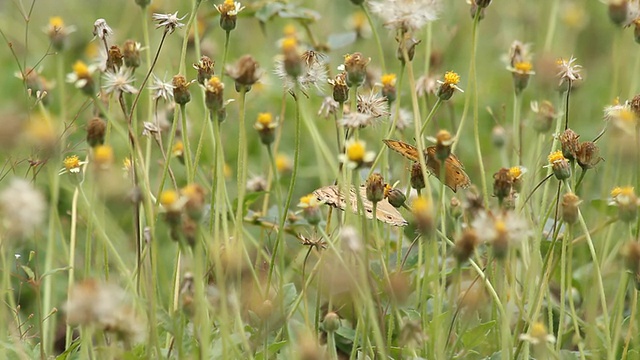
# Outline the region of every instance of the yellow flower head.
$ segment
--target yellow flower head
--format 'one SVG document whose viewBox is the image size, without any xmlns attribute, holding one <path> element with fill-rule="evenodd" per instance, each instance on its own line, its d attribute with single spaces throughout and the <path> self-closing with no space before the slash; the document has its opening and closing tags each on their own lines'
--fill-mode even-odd
<svg viewBox="0 0 640 360">
<path fill-rule="evenodd" d="M 172 190 L 166 190 L 161 193 L 160 198 L 160 204 L 161 204 L 165 207 L 169 208 L 176 204 L 177 203 L 179 199 L 179 195 L 176 191 Z"/>
<path fill-rule="evenodd" d="M 631 196 L 635 195 L 634 192 L 634 187 L 628 186 L 624 187 L 615 187 L 611 192 L 611 198 L 615 198 L 622 195 L 623 196 Z"/>
<path fill-rule="evenodd" d="M 549 154 L 548 159 L 549 164 L 553 164 L 559 161 L 565 160 L 565 158 L 561 150 L 559 150 Z"/>
<path fill-rule="evenodd" d="M 514 64 L 515 71 L 526 74 L 531 72 L 533 67 L 531 63 L 528 61 L 524 61 L 522 62 L 518 62 Z"/>
<path fill-rule="evenodd" d="M 74 63 L 73 68 L 74 73 L 75 73 L 78 78 L 86 78 L 91 76 L 90 73 L 88 66 L 83 62 L 79 60 Z"/>
<path fill-rule="evenodd" d="M 108 145 L 99 145 L 94 148 L 94 160 L 98 165 L 103 166 L 107 166 L 111 164 L 114 160 L 114 156 L 113 149 Z"/>
<path fill-rule="evenodd" d="M 131 170 L 132 164 L 131 159 L 130 157 L 126 157 L 123 161 L 123 169 L 125 172 L 129 172 Z"/>
<path fill-rule="evenodd" d="M 502 220 L 500 219 L 496 219 L 494 226 L 495 230 L 498 235 L 498 236 L 507 234 L 507 227 L 506 223 Z"/>
<path fill-rule="evenodd" d="M 294 25 L 292 24 L 288 24 L 284 27 L 283 32 L 284 36 L 287 37 L 295 37 L 296 35 L 296 29 Z"/>
<path fill-rule="evenodd" d="M 365 145 L 363 142 L 359 141 L 355 141 L 349 145 L 346 150 L 346 154 L 349 161 L 357 162 L 361 162 L 365 160 L 364 159 L 366 152 Z"/>
<path fill-rule="evenodd" d="M 80 161 L 77 155 L 67 156 L 63 161 L 63 164 L 67 171 L 71 172 L 75 172 L 79 171 L 80 165 L 81 167 Z"/>
<path fill-rule="evenodd" d="M 424 197 L 420 196 L 420 197 L 415 198 L 412 204 L 412 212 L 415 214 L 423 214 L 430 211 L 431 209 L 431 205 L 429 201 Z"/>
<path fill-rule="evenodd" d="M 542 339 L 544 339 L 547 335 L 547 330 L 544 324 L 540 322 L 536 322 L 532 325 L 531 330 L 531 336 L 535 338 Z"/>
<path fill-rule="evenodd" d="M 291 51 L 295 51 L 297 47 L 297 41 L 295 37 L 290 36 L 288 37 L 287 37 L 282 41 L 281 46 L 282 50 L 286 52 Z"/>
<path fill-rule="evenodd" d="M 181 156 L 183 153 L 184 149 L 184 145 L 182 141 L 177 141 L 174 145 L 172 151 L 172 152 L 174 155 L 175 156 Z"/>
<path fill-rule="evenodd" d="M 281 173 L 290 171 L 291 169 L 291 160 L 287 155 L 283 154 L 278 154 L 276 157 L 276 165 L 277 171 Z"/>
<path fill-rule="evenodd" d="M 383 74 L 381 78 L 382 85 L 386 87 L 389 86 L 395 86 L 396 82 L 396 75 L 394 74 Z"/>
<path fill-rule="evenodd" d="M 299 207 L 304 209 L 317 206 L 320 204 L 316 196 L 312 194 L 308 194 L 308 195 L 301 197 L 298 206 Z"/>
<path fill-rule="evenodd" d="M 58 16 L 53 16 L 55 17 L 50 17 L 49 22 L 50 27 L 58 30 L 63 28 L 64 26 L 64 22 L 62 18 Z"/>
<path fill-rule="evenodd" d="M 444 78 L 444 83 L 450 85 L 456 85 L 458 84 L 460 80 L 460 76 L 456 73 L 452 71 L 449 71 L 445 73 Z"/>
<path fill-rule="evenodd" d="M 258 115 L 257 122 L 263 126 L 264 127 L 268 127 L 273 122 L 273 118 L 271 113 L 259 113 Z"/>
<path fill-rule="evenodd" d="M 517 179 L 523 174 L 522 170 L 520 166 L 514 166 L 509 169 L 509 174 L 512 178 L 513 179 Z"/>
<path fill-rule="evenodd" d="M 207 90 L 210 91 L 218 93 L 221 89 L 224 89 L 224 85 L 221 81 L 217 76 L 211 76 L 208 81 L 207 84 Z"/>
</svg>

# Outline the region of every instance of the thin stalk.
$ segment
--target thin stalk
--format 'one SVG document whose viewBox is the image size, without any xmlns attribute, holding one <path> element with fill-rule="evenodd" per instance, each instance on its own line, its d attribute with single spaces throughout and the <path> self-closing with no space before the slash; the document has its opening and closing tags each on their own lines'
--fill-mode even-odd
<svg viewBox="0 0 640 360">
<path fill-rule="evenodd" d="M 193 168 L 190 145 L 188 128 L 187 121 L 186 104 L 180 104 L 181 122 L 182 131 L 181 131 L 184 148 L 184 159 L 187 176 L 187 182 L 192 184 L 193 180 Z"/>
<path fill-rule="evenodd" d="M 377 29 L 372 19 L 369 11 L 364 1 L 360 6 L 366 17 L 370 26 L 375 41 L 377 46 L 378 51 L 378 55 L 380 59 L 381 68 L 383 74 L 386 73 L 386 68 L 385 64 L 384 53 L 380 39 L 378 34 Z"/>
<path fill-rule="evenodd" d="M 236 241 L 242 242 L 243 234 L 243 222 L 244 198 L 246 189 L 247 167 L 246 169 L 247 157 L 247 143 L 245 117 L 246 95 L 247 89 L 245 86 L 241 86 L 239 100 L 239 129 L 238 150 L 237 173 L 237 203 L 235 222 L 236 220 L 234 237 Z"/>
<path fill-rule="evenodd" d="M 194 0 L 191 13 L 185 27 L 185 34 L 183 40 L 180 58 L 179 73 L 184 75 L 186 72 L 186 58 L 187 46 L 189 39 L 188 33 L 195 19 L 197 14 L 198 8 L 202 0 Z M 194 31 L 198 32 L 197 25 Z"/>
<path fill-rule="evenodd" d="M 226 31 L 225 34 L 225 40 L 223 53 L 223 57 L 221 67 L 221 71 L 220 80 L 223 81 L 224 79 L 225 71 L 225 67 L 228 55 L 229 44 L 230 40 L 230 31 Z"/>
</svg>

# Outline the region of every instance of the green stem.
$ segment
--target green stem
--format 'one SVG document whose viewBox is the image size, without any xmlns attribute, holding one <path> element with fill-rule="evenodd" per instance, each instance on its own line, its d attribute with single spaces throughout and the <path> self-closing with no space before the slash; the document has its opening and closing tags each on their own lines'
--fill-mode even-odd
<svg viewBox="0 0 640 360">
<path fill-rule="evenodd" d="M 187 183 L 192 183 L 194 174 L 192 171 L 193 167 L 192 162 L 190 146 L 189 135 L 187 122 L 186 105 L 184 104 L 180 104 L 181 122 L 182 127 L 181 131 L 184 148 L 184 154 L 183 156 L 185 163 L 187 178 Z"/>
<path fill-rule="evenodd" d="M 371 28 L 373 36 L 377 46 L 379 55 L 382 72 L 384 75 L 386 72 L 386 68 L 385 64 L 384 53 L 380 39 L 375 25 L 372 19 L 368 9 L 364 2 L 360 6 L 366 17 Z"/>
<path fill-rule="evenodd" d="M 189 38 L 188 33 L 190 29 L 197 14 L 198 8 L 202 0 L 194 0 L 191 13 L 185 27 L 185 34 L 183 40 L 180 58 L 179 73 L 184 75 L 186 72 L 186 56 L 187 46 Z M 193 30 L 198 32 L 197 28 Z"/>
<path fill-rule="evenodd" d="M 246 102 L 245 104 L 247 88 L 243 85 L 240 89 L 239 104 L 239 132 L 238 149 L 237 172 L 237 194 L 236 213 L 235 220 L 236 220 L 234 237 L 236 241 L 242 242 L 243 234 L 243 230 L 244 198 L 246 189 L 247 167 L 246 169 L 247 157 L 247 151 L 246 128 L 245 120 L 246 115 L 245 110 Z"/>
</svg>

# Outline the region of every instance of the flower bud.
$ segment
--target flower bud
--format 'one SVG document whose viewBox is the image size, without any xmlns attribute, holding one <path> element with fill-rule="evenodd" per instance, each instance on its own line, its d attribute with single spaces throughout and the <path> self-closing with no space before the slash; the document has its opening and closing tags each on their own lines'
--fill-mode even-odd
<svg viewBox="0 0 640 360">
<path fill-rule="evenodd" d="M 104 144 L 105 139 L 106 127 L 106 123 L 100 118 L 97 117 L 90 120 L 87 126 L 87 139 L 86 137 L 87 142 L 92 148 L 96 146 Z"/>
<path fill-rule="evenodd" d="M 331 333 L 332 333 L 338 330 L 340 326 L 340 318 L 338 314 L 334 312 L 328 312 L 325 316 L 323 320 L 323 327 L 326 332 Z"/>
<path fill-rule="evenodd" d="M 492 130 L 492 142 L 495 147 L 499 149 L 503 147 L 505 145 L 506 141 L 506 133 L 505 128 L 499 125 L 496 125 Z"/>
<path fill-rule="evenodd" d="M 471 228 L 466 228 L 463 232 L 460 238 L 456 242 L 454 248 L 454 254 L 459 264 L 461 264 L 467 261 L 473 254 L 478 243 L 479 243 L 479 239 L 475 231 Z"/>
<path fill-rule="evenodd" d="M 395 207 L 395 208 L 399 208 L 405 205 L 406 199 L 405 194 L 404 196 L 403 192 L 396 188 L 391 188 L 391 186 L 387 185 L 385 187 L 385 196 L 391 205 Z"/>
<path fill-rule="evenodd" d="M 414 162 L 411 168 L 411 172 L 410 181 L 411 187 L 419 191 L 420 189 L 425 188 L 425 180 L 422 173 L 421 166 L 419 162 Z"/>
<path fill-rule="evenodd" d="M 574 160 L 577 155 L 579 147 L 579 135 L 570 129 L 566 129 L 560 136 L 559 138 L 562 148 L 562 152 L 563 156 L 569 160 Z"/>
<path fill-rule="evenodd" d="M 191 101 L 191 97 L 190 92 L 188 88 L 190 84 L 183 75 L 175 75 L 172 82 L 175 102 L 180 105 L 184 105 Z"/>
<path fill-rule="evenodd" d="M 582 202 L 578 196 L 573 193 L 567 193 L 563 195 L 562 202 L 562 218 L 565 223 L 570 224 L 574 224 L 578 221 L 579 213 L 579 206 Z"/>
<path fill-rule="evenodd" d="M 197 82 L 204 86 L 206 86 L 207 81 L 213 76 L 214 72 L 214 68 L 215 62 L 211 60 L 208 56 L 203 55 L 198 63 L 194 63 L 193 68 L 197 70 Z"/>
<path fill-rule="evenodd" d="M 568 179 L 571 175 L 571 168 L 568 160 L 563 156 L 562 151 L 561 150 L 551 153 L 548 157 L 549 162 L 555 176 L 559 180 L 564 180 Z"/>
<path fill-rule="evenodd" d="M 365 189 L 366 187 L 366 196 L 369 201 L 376 203 L 382 201 L 384 198 L 384 181 L 382 176 L 378 173 L 374 173 L 367 179 Z"/>
<path fill-rule="evenodd" d="M 126 40 L 123 46 L 123 54 L 124 64 L 128 67 L 132 68 L 136 68 L 140 66 L 141 61 L 140 56 L 140 44 L 132 40 Z"/>
</svg>

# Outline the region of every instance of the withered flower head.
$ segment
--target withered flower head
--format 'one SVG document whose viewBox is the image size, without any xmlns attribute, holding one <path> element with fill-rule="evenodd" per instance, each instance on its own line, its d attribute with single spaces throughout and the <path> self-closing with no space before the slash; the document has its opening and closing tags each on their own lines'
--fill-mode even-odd
<svg viewBox="0 0 640 360">
<path fill-rule="evenodd" d="M 180 105 L 184 105 L 188 103 L 191 99 L 190 92 L 188 88 L 191 84 L 191 82 L 187 82 L 186 78 L 182 75 L 175 75 L 172 81 L 174 98 L 176 103 Z"/>
<path fill-rule="evenodd" d="M 259 68 L 259 65 L 252 56 L 247 54 L 243 56 L 233 65 L 227 66 L 226 70 L 229 76 L 235 80 L 236 85 L 236 89 L 239 93 L 243 87 L 247 91 L 258 81 L 262 74 Z"/>
<path fill-rule="evenodd" d="M 563 85 L 564 82 L 570 83 L 582 79 L 580 72 L 581 66 L 577 64 L 574 64 L 577 59 L 572 56 L 568 60 L 561 58 L 556 61 L 559 71 L 557 75 L 560 79 L 559 86 Z"/>
<path fill-rule="evenodd" d="M 346 73 L 346 83 L 348 87 L 360 86 L 364 83 L 366 76 L 366 68 L 371 59 L 369 58 L 365 58 L 361 53 L 357 52 L 356 53 L 350 54 L 345 55 L 344 60 L 344 70 Z"/>
<path fill-rule="evenodd" d="M 97 37 L 102 40 L 104 40 L 112 35 L 113 35 L 113 31 L 107 23 L 105 19 L 99 18 L 101 19 L 97 19 L 94 23 L 94 26 L 93 35 Z"/>
<path fill-rule="evenodd" d="M 140 56 L 141 44 L 132 40 L 126 40 L 123 46 L 123 53 L 124 63 L 127 67 L 136 68 L 140 66 L 141 61 Z"/>
<path fill-rule="evenodd" d="M 419 191 L 421 189 L 425 187 L 425 180 L 422 172 L 420 163 L 418 162 L 414 162 L 411 167 L 410 179 L 410 183 L 411 187 Z"/>
<path fill-rule="evenodd" d="M 502 168 L 493 175 L 494 180 L 493 189 L 494 196 L 498 198 L 499 203 L 502 203 L 505 198 L 511 195 L 513 179 L 509 172 L 509 168 Z"/>
<path fill-rule="evenodd" d="M 599 155 L 599 148 L 594 142 L 588 141 L 580 144 L 579 148 L 576 155 L 576 160 L 580 167 L 584 170 L 590 169 L 594 167 L 603 159 Z"/>
<path fill-rule="evenodd" d="M 542 133 L 548 132 L 551 128 L 552 123 L 556 118 L 558 116 L 552 103 L 544 99 L 539 105 L 537 101 L 535 101 L 530 104 L 531 109 L 536 115 L 533 125 L 534 129 L 539 132 Z"/>
<path fill-rule="evenodd" d="M 579 135 L 572 130 L 571 129 L 567 129 L 559 136 L 559 140 L 561 144 L 563 156 L 569 160 L 572 160 L 576 158 L 580 147 L 579 143 L 579 139 L 580 135 Z"/>
<path fill-rule="evenodd" d="M 583 202 L 578 196 L 573 193 L 567 193 L 563 195 L 561 204 L 562 206 L 562 220 L 568 224 L 574 224 L 578 221 L 579 211 L 579 205 Z"/>
<path fill-rule="evenodd" d="M 341 72 L 333 79 L 329 79 L 328 82 L 333 88 L 333 98 L 336 102 L 340 103 L 344 103 L 348 100 L 349 96 L 349 88 L 347 85 L 346 78 L 347 76 L 345 72 Z"/>
<path fill-rule="evenodd" d="M 193 63 L 193 68 L 197 70 L 198 73 L 197 78 L 197 82 L 204 86 L 207 81 L 213 76 L 214 72 L 214 68 L 215 62 L 211 60 L 207 55 L 203 55 L 198 63 Z"/>
<path fill-rule="evenodd" d="M 158 22 L 155 29 L 159 28 L 164 27 L 166 33 L 171 34 L 177 29 L 175 28 L 180 28 L 185 26 L 185 24 L 178 22 L 182 20 L 187 16 L 179 17 L 177 16 L 178 12 L 171 14 L 165 14 L 153 13 L 153 20 Z"/>
<path fill-rule="evenodd" d="M 215 113 L 224 107 L 224 84 L 217 76 L 213 76 L 208 79 L 205 85 L 205 103 L 208 109 Z"/>
<path fill-rule="evenodd" d="M 116 45 L 112 45 L 109 49 L 108 53 L 107 62 L 107 68 L 113 71 L 117 71 L 124 63 L 124 58 L 120 48 Z"/>
<path fill-rule="evenodd" d="M 640 289 L 640 243 L 635 241 L 631 241 L 627 243 L 622 252 L 625 262 L 627 269 L 631 274 L 636 286 L 636 289 Z"/>
<path fill-rule="evenodd" d="M 415 32 L 427 24 L 438 19 L 442 6 L 442 0 L 386 0 L 384 1 L 372 1 L 368 4 L 371 11 L 382 19 L 386 27 L 394 30 L 398 30 L 402 33 L 411 32 Z"/>
<path fill-rule="evenodd" d="M 477 245 L 478 245 L 480 241 L 478 236 L 473 228 L 466 228 L 463 232 L 459 239 L 455 243 L 454 250 L 454 254 L 459 264 L 467 261 L 473 254 Z"/>
<path fill-rule="evenodd" d="M 406 51 L 408 60 L 412 61 L 415 55 L 415 47 L 422 41 L 416 39 L 412 37 L 410 33 L 405 33 L 402 38 L 397 38 L 398 43 L 398 47 L 396 53 L 396 57 L 400 62 L 404 64 L 405 58 L 404 51 Z"/>
<path fill-rule="evenodd" d="M 105 140 L 106 127 L 106 123 L 100 117 L 95 117 L 88 122 L 87 129 L 87 139 L 86 137 L 88 143 L 92 148 L 99 145 L 103 145 Z"/>
<path fill-rule="evenodd" d="M 365 185 L 366 191 L 366 196 L 369 201 L 376 203 L 382 201 L 384 198 L 384 179 L 380 173 L 373 173 L 367 180 Z"/>
<path fill-rule="evenodd" d="M 195 221 L 199 221 L 202 216 L 205 204 L 205 199 L 206 191 L 201 185 L 194 183 L 188 185 L 181 189 L 181 194 L 185 199 L 184 209 L 188 217 Z"/>
</svg>

